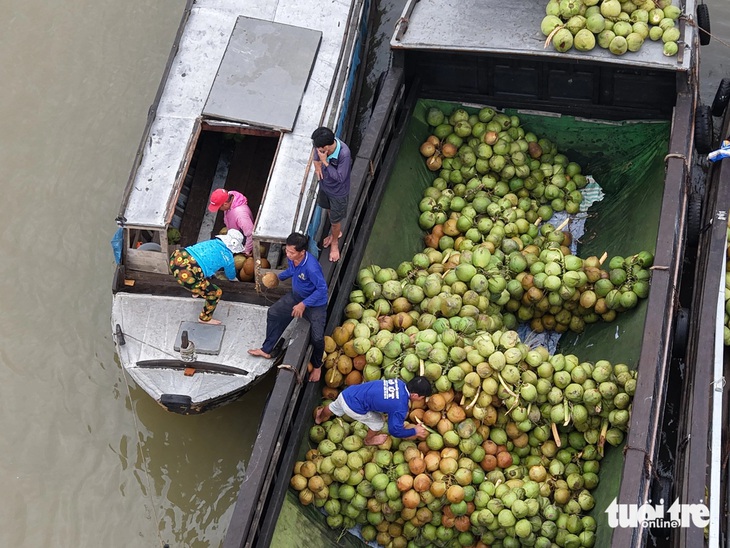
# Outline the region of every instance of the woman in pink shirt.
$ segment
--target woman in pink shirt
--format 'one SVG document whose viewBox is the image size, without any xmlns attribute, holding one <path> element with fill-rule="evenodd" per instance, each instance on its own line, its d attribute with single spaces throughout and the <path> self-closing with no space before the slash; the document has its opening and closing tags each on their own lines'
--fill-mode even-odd
<svg viewBox="0 0 730 548">
<path fill-rule="evenodd" d="M 253 226 L 254 228 L 253 216 L 248 204 L 247 198 L 242 194 L 236 191 L 227 191 L 224 189 L 216 189 L 211 195 L 208 210 L 215 213 L 219 210 L 224 212 L 224 223 L 227 228 L 239 230 L 244 236 L 244 254 L 251 256 L 253 249 Z"/>
</svg>

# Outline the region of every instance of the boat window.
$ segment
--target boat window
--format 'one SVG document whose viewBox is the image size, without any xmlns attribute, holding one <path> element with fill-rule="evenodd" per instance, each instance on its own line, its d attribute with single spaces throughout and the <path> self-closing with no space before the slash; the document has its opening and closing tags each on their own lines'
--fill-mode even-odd
<svg viewBox="0 0 730 548">
<path fill-rule="evenodd" d="M 322 36 L 322 32 L 243 16 L 238 18 L 205 106 L 204 115 L 221 119 L 242 122 L 257 126 L 287 131 L 292 130 Z"/>
</svg>

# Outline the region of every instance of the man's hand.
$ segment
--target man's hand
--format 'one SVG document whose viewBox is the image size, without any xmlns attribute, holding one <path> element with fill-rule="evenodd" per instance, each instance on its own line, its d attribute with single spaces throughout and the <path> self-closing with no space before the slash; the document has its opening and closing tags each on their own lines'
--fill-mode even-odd
<svg viewBox="0 0 730 548">
<path fill-rule="evenodd" d="M 320 162 L 326 167 L 328 166 L 327 157 L 328 156 L 326 152 L 323 152 L 318 149 L 317 150 L 317 154 Z"/>
<path fill-rule="evenodd" d="M 421 426 L 420 424 L 415 426 L 416 432 L 416 437 L 419 439 L 424 439 L 428 437 L 429 433 L 427 429 L 422 425 Z"/>
<path fill-rule="evenodd" d="M 316 161 L 316 159 L 313 163 L 318 180 L 322 180 L 323 179 L 322 168 L 322 162 L 320 161 Z"/>
<path fill-rule="evenodd" d="M 303 302 L 301 302 L 297 304 L 292 308 L 292 316 L 296 318 L 298 318 L 302 317 L 306 306 Z"/>
</svg>

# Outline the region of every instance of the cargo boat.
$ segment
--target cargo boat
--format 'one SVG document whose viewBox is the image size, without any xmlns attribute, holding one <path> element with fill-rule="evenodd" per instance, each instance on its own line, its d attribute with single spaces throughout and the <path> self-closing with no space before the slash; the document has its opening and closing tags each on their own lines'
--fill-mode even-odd
<svg viewBox="0 0 730 548">
<path fill-rule="evenodd" d="M 264 338 L 267 306 L 287 290 L 284 286 L 267 291 L 260 282 L 266 266 L 276 271 L 287 266 L 282 243 L 292 231 L 315 233 L 320 219 L 314 201 L 317 184 L 311 160 L 311 131 L 320 126 L 328 126 L 345 139 L 353 127 L 349 104 L 357 102 L 363 65 L 359 63 L 365 43 L 366 27 L 371 8 L 368 0 L 339 1 L 328 4 L 326 17 L 314 3 L 287 0 L 275 3 L 238 0 L 188 0 L 133 166 L 117 218 L 118 262 L 113 281 L 112 331 L 121 365 L 136 383 L 167 410 L 183 414 L 198 414 L 238 397 L 253 386 L 276 362 L 276 356 L 268 360 L 247 355 L 246 349 L 259 347 Z M 256 275 L 253 283 L 218 282 L 224 295 L 215 313 L 222 325 L 202 325 L 196 321 L 201 305 L 169 275 L 168 262 L 172 250 L 212 238 L 222 227 L 222 217 L 206 210 L 211 192 L 220 187 L 244 193 L 255 218 L 253 255 Z M 287 343 L 302 352 L 308 345 L 308 325 L 301 321 L 293 323 L 276 354 L 282 361 Z M 168 239 L 175 231 L 180 241 Z"/>
<path fill-rule="evenodd" d="M 730 498 L 728 475 L 728 421 L 730 417 L 726 381 L 730 373 L 730 352 L 724 342 L 724 324 L 727 276 L 728 216 L 730 212 L 730 163 L 725 159 L 709 165 L 704 192 L 706 196 L 701 206 L 696 205 L 690 213 L 697 230 L 692 230 L 693 253 L 686 262 L 694 268 L 687 274 L 693 277 L 689 306 L 685 382 L 681 400 L 680 415 L 689 418 L 680 422 L 678 436 L 679 441 L 673 472 L 677 485 L 675 498 L 682 504 L 706 505 L 710 521 L 706 531 L 690 528 L 679 529 L 675 546 L 719 546 L 727 544 L 730 527 L 726 516 Z M 723 140 L 730 139 L 730 111 L 727 107 L 730 79 L 725 78 L 719 86 L 712 107 L 704 115 L 721 118 L 719 134 L 714 139 L 711 133 L 708 142 L 712 150 L 719 148 Z"/>
<path fill-rule="evenodd" d="M 520 2 L 409 0 L 391 39 L 392 64 L 384 78 L 352 175 L 361 181 L 351 222 L 347 228 L 343 269 L 334 281 L 339 290 L 330 306 L 329 332 L 343 321 L 343 311 L 360 268 L 373 264 L 395 267 L 421 249 L 423 234 L 415 222 L 419 200 L 432 177 L 424 167 L 417 147 L 428 134 L 423 114 L 428 104 L 489 106 L 516 114 L 535 132 L 549 135 L 569 157 L 579 162 L 604 185 L 608 195 L 598 210 L 581 253 L 627 253 L 649 248 L 656 253 L 649 300 L 614 324 L 590 325 L 582 335 L 563 337 L 560 348 L 590 361 L 607 355 L 636 367 L 639 375 L 629 432 L 623 449 L 607 456 L 593 514 L 600 523 L 597 545 L 622 547 L 651 545 L 649 527 L 608 529 L 604 511 L 613 499 L 625 504 L 645 504 L 657 491 L 655 477 L 667 404 L 667 383 L 685 357 L 688 298 L 678 290 L 687 281 L 684 262 L 690 227 L 687 210 L 696 211 L 702 195 L 690 192 L 695 148 L 696 130 L 706 130 L 698 99 L 699 34 L 696 25 L 680 22 L 682 48 L 677 57 L 667 57 L 650 41 L 638 52 L 617 57 L 604 50 L 558 53 L 546 47 L 540 29 L 544 2 Z M 341 539 L 326 539 L 322 517 L 315 509 L 299 507 L 295 497 L 287 497 L 292 467 L 309 446 L 305 436 L 312 424 L 312 411 L 321 399 L 319 386 L 301 386 L 280 374 L 263 415 L 259 432 L 224 546 L 267 546 L 297 533 L 310 545 L 335 545 Z M 681 7 L 685 13 L 694 14 L 698 6 L 688 1 Z M 312 537 L 306 537 L 301 523 L 311 523 Z M 639 161 L 642 170 L 621 175 Z M 683 529 L 699 539 L 703 530 Z M 672 497 L 680 495 L 679 486 L 669 487 Z M 678 530 L 673 532 L 672 542 L 678 542 Z"/>
</svg>

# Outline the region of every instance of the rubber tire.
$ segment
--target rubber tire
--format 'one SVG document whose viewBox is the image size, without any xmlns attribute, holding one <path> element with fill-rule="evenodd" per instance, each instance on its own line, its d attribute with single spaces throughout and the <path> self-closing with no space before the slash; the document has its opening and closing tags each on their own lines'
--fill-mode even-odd
<svg viewBox="0 0 730 548">
<path fill-rule="evenodd" d="M 695 148 L 698 153 L 703 154 L 707 154 L 712 151 L 713 139 L 713 123 L 711 110 L 709 106 L 700 104 L 696 107 L 695 116 L 694 136 Z"/>
<path fill-rule="evenodd" d="M 680 307 L 677 312 L 674 331 L 673 352 L 674 355 L 683 357 L 686 353 L 689 334 L 689 310 L 686 308 Z"/>
<path fill-rule="evenodd" d="M 701 229 L 702 213 L 702 195 L 694 193 L 689 195 L 686 228 L 686 237 L 687 247 L 692 249 L 696 248 L 699 242 L 699 238 Z"/>
<path fill-rule="evenodd" d="M 730 78 L 723 78 L 720 82 L 711 108 L 713 117 L 722 117 L 730 99 Z"/>
<path fill-rule="evenodd" d="M 703 46 L 710 44 L 711 36 L 709 33 L 711 32 L 709 9 L 706 4 L 702 3 L 697 5 L 696 13 L 697 19 L 697 24 L 699 28 L 699 34 L 700 44 Z"/>
</svg>

